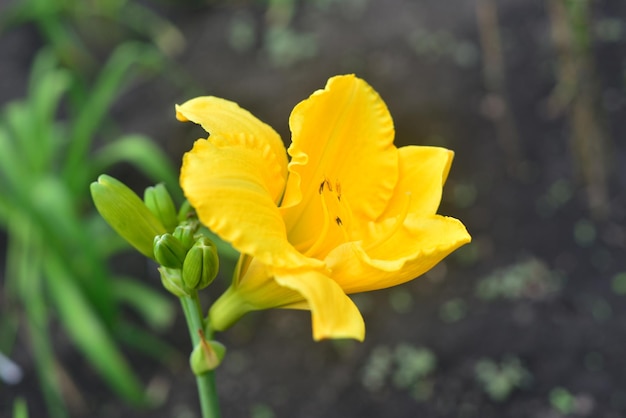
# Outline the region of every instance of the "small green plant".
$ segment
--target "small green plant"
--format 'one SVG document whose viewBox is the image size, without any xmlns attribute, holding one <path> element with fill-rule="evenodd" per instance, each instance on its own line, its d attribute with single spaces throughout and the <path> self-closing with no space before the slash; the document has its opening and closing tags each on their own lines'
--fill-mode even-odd
<svg viewBox="0 0 626 418">
<path fill-rule="evenodd" d="M 468 308 L 466 303 L 463 299 L 459 298 L 454 298 L 449 300 L 442 304 L 439 310 L 439 316 L 442 321 L 446 323 L 453 323 L 457 322 L 461 320 L 466 316 Z"/>
<path fill-rule="evenodd" d="M 619 295 L 623 295 L 626 294 L 626 271 L 622 271 L 622 272 L 617 273 L 612 279 L 611 285 L 613 292 Z"/>
<path fill-rule="evenodd" d="M 384 345 L 376 347 L 372 352 L 363 370 L 362 383 L 367 389 L 373 392 L 383 389 L 389 378 L 395 388 L 401 390 L 407 390 L 416 400 L 421 401 L 428 399 L 432 393 L 432 384 L 428 378 L 434 371 L 436 367 L 436 357 L 433 352 L 426 348 L 420 348 L 405 344 L 400 344 L 393 349 Z"/>
<path fill-rule="evenodd" d="M 475 366 L 475 378 L 481 385 L 485 393 L 494 401 L 499 402 L 506 400 L 515 389 L 526 387 L 530 381 L 532 377 L 528 371 L 522 364 L 519 358 L 512 356 L 505 358 L 502 362 L 498 363 L 490 359 L 485 358 L 478 361 Z"/>
<path fill-rule="evenodd" d="M 6 231 L 8 239 L 5 278 L 0 318 L 0 351 L 9 354 L 15 348 L 19 327 L 25 330 L 50 416 L 55 418 L 68 416 L 60 383 L 59 368 L 63 366 L 53 349 L 50 326 L 57 322 L 89 363 L 119 396 L 137 405 L 146 401 L 142 386 L 117 345 L 121 341 L 158 357 L 171 350 L 150 333 L 120 317 L 120 306 L 125 305 L 136 311 L 149 326 L 156 329 L 166 326 L 172 318 L 173 312 L 169 301 L 157 292 L 133 279 L 115 276 L 108 268 L 107 258 L 127 247 L 91 208 L 88 184 L 101 172 L 117 162 L 126 161 L 151 178 L 163 180 L 174 190 L 178 190 L 176 176 L 169 160 L 149 139 L 138 135 L 127 135 L 102 144 L 96 152 L 91 152 L 95 138 L 106 141 L 106 136 L 97 134 L 105 130 L 109 106 L 129 79 L 129 72 L 136 63 L 154 64 L 155 51 L 139 44 L 121 44 L 112 54 L 92 86 L 80 102 L 65 101 L 66 94 L 78 84 L 75 74 L 59 66 L 53 53 L 47 50 L 38 55 L 32 69 L 27 98 L 7 104 L 0 116 L 0 226 Z M 63 118 L 62 122 L 58 116 L 63 103 Z"/>
<path fill-rule="evenodd" d="M 316 56 L 318 51 L 318 43 L 314 34 L 297 31 L 291 26 L 296 10 L 297 2 L 289 0 L 269 0 L 264 15 L 265 24 L 262 31 L 257 30 L 258 24 L 253 17 L 251 12 L 242 12 L 235 16 L 230 25 L 228 40 L 230 47 L 239 52 L 246 52 L 250 50 L 257 44 L 262 45 L 262 49 L 270 64 L 276 67 L 289 67 Z M 260 39 L 256 40 L 258 34 Z"/>
<path fill-rule="evenodd" d="M 403 314 L 410 312 L 414 305 L 413 297 L 409 291 L 403 288 L 393 289 L 389 292 L 389 303 L 391 307 L 396 313 Z"/>
<path fill-rule="evenodd" d="M 552 271 L 541 261 L 533 258 L 496 271 L 479 281 L 476 288 L 476 293 L 479 298 L 486 300 L 492 300 L 500 298 L 509 299 L 520 299 L 525 298 L 538 300 L 543 299 L 559 291 L 562 285 L 562 279 L 558 274 Z"/>
<path fill-rule="evenodd" d="M 273 410 L 269 405 L 263 404 L 256 404 L 252 406 L 250 414 L 251 418 L 275 418 L 276 416 Z"/>
<path fill-rule="evenodd" d="M 549 400 L 552 407 L 561 414 L 566 415 L 571 414 L 575 409 L 575 398 L 567 389 L 560 387 L 556 387 L 550 391 L 549 396 Z"/>
</svg>

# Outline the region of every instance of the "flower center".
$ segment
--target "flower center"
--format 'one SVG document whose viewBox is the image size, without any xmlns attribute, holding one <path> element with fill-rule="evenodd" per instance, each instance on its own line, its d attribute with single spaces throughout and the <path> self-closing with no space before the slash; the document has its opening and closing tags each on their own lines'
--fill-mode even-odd
<svg viewBox="0 0 626 418">
<path fill-rule="evenodd" d="M 342 194 L 342 188 L 339 180 L 332 181 L 325 176 L 320 180 L 318 191 L 323 212 L 323 222 L 322 227 L 317 239 L 305 253 L 307 256 L 321 259 L 329 252 L 338 245 L 342 243 L 351 241 L 351 236 L 350 232 L 353 219 L 352 211 L 345 195 Z"/>
</svg>

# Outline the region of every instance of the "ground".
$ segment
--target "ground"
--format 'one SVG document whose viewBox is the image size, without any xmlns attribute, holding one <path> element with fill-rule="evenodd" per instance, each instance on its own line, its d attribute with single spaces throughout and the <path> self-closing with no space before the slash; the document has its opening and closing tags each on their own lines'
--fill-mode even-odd
<svg viewBox="0 0 626 418">
<path fill-rule="evenodd" d="M 124 131 L 146 133 L 160 143 L 176 162 L 201 132 L 192 126 L 174 121 L 173 105 L 195 95 L 211 94 L 236 101 L 289 138 L 287 122 L 290 109 L 335 74 L 354 72 L 369 82 L 385 100 L 395 121 L 397 144 L 445 145 L 456 153 L 439 213 L 462 219 L 474 240 L 424 277 L 398 288 L 354 296 L 366 319 L 366 342 L 312 342 L 308 313 L 277 310 L 251 314 L 220 337 L 230 351 L 216 374 L 224 417 L 348 418 L 353 417 L 589 417 L 618 418 L 626 413 L 625 307 L 626 195 L 625 89 L 626 7 L 615 0 L 595 2 L 592 16 L 595 93 L 593 112 L 606 140 L 606 211 L 589 204 L 589 190 L 599 185 L 584 178 L 585 164 L 578 156 L 572 132 L 576 128 L 566 106 L 551 112 L 550 101 L 560 80 L 558 51 L 551 41 L 551 25 L 547 3 L 510 0 L 498 2 L 504 79 L 500 87 L 485 75 L 485 28 L 477 25 L 476 11 L 488 1 L 455 2 L 392 0 L 348 0 L 298 4 L 289 26 L 299 34 L 312 34 L 314 41 L 272 56 L 271 47 L 257 39 L 249 45 L 232 39 L 235 22 L 246 22 L 260 33 L 269 30 L 261 6 L 250 7 L 245 2 L 179 7 L 163 5 L 159 10 L 181 30 L 188 44 L 174 60 L 180 67 L 184 86 L 163 77 L 147 78 L 124 93 L 111 112 Z M 180 317 L 163 338 L 178 349 L 181 356 L 165 365 L 129 352 L 132 363 L 160 404 L 148 410 L 131 408 L 115 398 L 80 359 L 69 366 L 85 397 L 74 415 L 81 417 L 199 417 L 194 379 L 186 368 L 187 331 Z M 9 33 L 0 47 L 9 48 L 15 80 L 21 81 L 38 40 L 28 30 Z M 42 416 L 34 371 L 26 366 L 26 379 L 9 393 L 28 393 L 34 417 Z M 601 35 L 607 22 L 619 22 L 616 37 Z M 5 85 L 6 98 L 20 94 L 19 87 Z M 65 360 L 77 356 L 70 346 L 60 349 Z M 150 265 L 145 270 L 146 280 L 155 280 Z"/>
</svg>

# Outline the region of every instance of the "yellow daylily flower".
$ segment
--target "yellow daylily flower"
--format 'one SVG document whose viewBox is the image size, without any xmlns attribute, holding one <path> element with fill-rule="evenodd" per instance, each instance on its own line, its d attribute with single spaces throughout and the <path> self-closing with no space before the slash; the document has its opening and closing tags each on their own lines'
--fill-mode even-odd
<svg viewBox="0 0 626 418">
<path fill-rule="evenodd" d="M 198 123 L 211 135 L 206 139 L 199 139 L 183 159 L 180 182 L 185 194 L 202 222 L 242 254 L 231 286 L 210 309 L 209 318 L 213 329 L 224 330 L 248 311 L 272 308 L 308 309 L 312 312 L 313 338 L 352 338 L 363 341 L 365 328 L 361 314 L 347 294 L 385 288 L 406 282 L 426 272 L 451 252 L 472 240 L 459 220 L 436 214 L 454 152 L 442 148 L 415 146 L 395 147 L 393 122 L 384 102 L 367 83 L 353 75 L 331 77 L 324 89 L 315 92 L 295 107 L 289 119 L 292 136 L 288 159 L 281 138 L 273 129 L 233 102 L 214 97 L 198 97 L 176 107 L 178 120 Z"/>
</svg>

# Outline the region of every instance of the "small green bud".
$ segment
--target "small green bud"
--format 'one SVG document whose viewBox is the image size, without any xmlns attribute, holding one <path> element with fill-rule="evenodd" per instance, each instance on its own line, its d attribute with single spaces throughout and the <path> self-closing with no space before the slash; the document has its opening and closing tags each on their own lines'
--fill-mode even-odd
<svg viewBox="0 0 626 418">
<path fill-rule="evenodd" d="M 180 241 L 185 249 L 188 250 L 194 245 L 195 241 L 195 234 L 198 228 L 197 223 L 185 223 L 187 224 L 180 225 L 176 227 L 172 235 Z"/>
<path fill-rule="evenodd" d="M 154 186 L 146 188 L 144 192 L 144 201 L 149 210 L 160 220 L 167 230 L 171 232 L 178 224 L 177 212 L 173 201 L 164 184 L 161 183 Z"/>
<path fill-rule="evenodd" d="M 188 200 L 184 200 L 179 209 L 178 214 L 178 219 L 179 223 L 181 223 L 187 220 L 187 219 L 195 214 L 193 207 L 191 205 Z"/>
<path fill-rule="evenodd" d="M 190 357 L 190 366 L 195 375 L 200 375 L 216 369 L 224 358 L 227 349 L 221 343 L 212 340 L 208 341 L 203 338 L 194 348 Z"/>
<path fill-rule="evenodd" d="M 158 270 L 160 274 L 162 284 L 169 292 L 178 297 L 189 296 L 183 287 L 180 269 L 172 269 L 161 266 Z"/>
<path fill-rule="evenodd" d="M 200 237 L 188 252 L 184 260 L 182 270 L 182 280 L 187 289 L 196 290 L 204 288 L 210 284 L 216 277 L 219 267 L 219 260 L 216 247 L 211 240 L 205 237 Z"/>
<path fill-rule="evenodd" d="M 97 182 L 92 183 L 90 187 L 92 198 L 99 213 L 112 228 L 123 238 L 144 255 L 150 258 L 154 258 L 153 249 L 153 243 L 154 237 L 165 233 L 166 229 L 159 219 L 153 214 L 139 197 L 128 187 L 114 178 L 107 175 L 99 175 Z"/>
<path fill-rule="evenodd" d="M 156 261 L 160 264 L 168 268 L 179 269 L 183 266 L 183 262 L 187 252 L 182 243 L 171 234 L 167 233 L 154 237 L 154 243 L 153 248 Z"/>
</svg>

